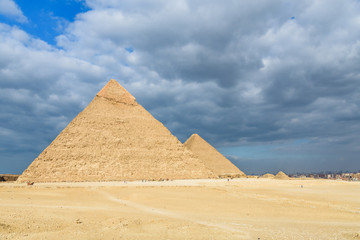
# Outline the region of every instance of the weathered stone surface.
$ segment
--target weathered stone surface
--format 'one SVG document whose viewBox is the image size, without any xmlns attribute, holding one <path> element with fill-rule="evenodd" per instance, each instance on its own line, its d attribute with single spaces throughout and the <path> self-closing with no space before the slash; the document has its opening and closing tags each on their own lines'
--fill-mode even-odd
<svg viewBox="0 0 360 240">
<path fill-rule="evenodd" d="M 112 79 L 101 89 L 97 95 L 97 96 L 106 98 L 113 101 L 120 103 L 130 104 L 131 105 L 135 105 L 137 104 L 134 96 L 133 96 L 115 80 Z"/>
</svg>

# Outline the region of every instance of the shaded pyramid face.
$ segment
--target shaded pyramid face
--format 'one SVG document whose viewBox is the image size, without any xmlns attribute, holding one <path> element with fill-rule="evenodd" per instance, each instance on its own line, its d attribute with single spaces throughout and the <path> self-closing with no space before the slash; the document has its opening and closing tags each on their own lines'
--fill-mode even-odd
<svg viewBox="0 0 360 240">
<path fill-rule="evenodd" d="M 80 113 L 69 124 L 56 138 L 32 163 L 19 178 L 19 182 L 33 181 L 38 182 L 81 181 L 102 181 L 172 179 L 208 178 L 215 176 L 204 164 L 182 145 L 180 141 L 174 136 L 170 132 L 163 124 L 158 121 L 137 102 L 133 96 L 114 80 L 111 80 L 95 97 L 89 105 Z"/>
<path fill-rule="evenodd" d="M 197 134 L 193 134 L 184 144 L 184 146 L 195 154 L 199 159 L 203 161 L 208 168 L 214 172 L 217 176 L 222 177 L 245 177 L 246 175 L 233 164 L 219 152 L 202 138 Z"/>
</svg>

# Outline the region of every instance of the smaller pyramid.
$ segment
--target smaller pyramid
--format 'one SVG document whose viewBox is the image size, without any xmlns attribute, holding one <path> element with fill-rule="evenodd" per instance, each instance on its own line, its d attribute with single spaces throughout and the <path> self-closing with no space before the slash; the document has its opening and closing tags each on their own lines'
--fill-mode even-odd
<svg viewBox="0 0 360 240">
<path fill-rule="evenodd" d="M 287 180 L 285 179 L 290 179 L 289 176 L 284 173 L 284 172 L 281 171 L 277 173 L 275 177 L 275 179 L 282 179 Z"/>
<path fill-rule="evenodd" d="M 212 146 L 197 134 L 193 134 L 183 145 L 192 152 L 201 160 L 205 163 L 206 167 L 210 169 L 214 173 L 220 177 L 245 177 L 246 175 Z"/>
<path fill-rule="evenodd" d="M 268 173 L 267 173 L 261 176 L 259 177 L 261 178 L 263 178 L 272 179 L 276 177 L 272 174 Z"/>
</svg>

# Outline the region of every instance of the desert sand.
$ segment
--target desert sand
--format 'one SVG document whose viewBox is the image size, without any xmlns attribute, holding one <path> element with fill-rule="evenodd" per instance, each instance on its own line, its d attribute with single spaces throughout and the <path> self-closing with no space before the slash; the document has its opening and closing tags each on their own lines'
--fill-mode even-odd
<svg viewBox="0 0 360 240">
<path fill-rule="evenodd" d="M 289 180 L 267 179 L 243 179 L 232 179 L 180 180 L 157 182 L 118 182 L 36 183 L 32 186 L 16 183 L 0 183 L 0 239 L 151 239 L 267 239 L 360 239 L 360 182 L 349 182 L 329 180 Z"/>
</svg>

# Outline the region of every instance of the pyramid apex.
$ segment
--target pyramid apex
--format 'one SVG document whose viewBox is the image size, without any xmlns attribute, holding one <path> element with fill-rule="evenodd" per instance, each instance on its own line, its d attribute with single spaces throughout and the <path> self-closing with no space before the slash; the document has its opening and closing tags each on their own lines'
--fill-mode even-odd
<svg viewBox="0 0 360 240">
<path fill-rule="evenodd" d="M 132 105 L 136 104 L 135 97 L 133 96 L 115 80 L 111 79 L 97 94 L 97 96 L 106 98 L 114 101 L 131 105 Z"/>
<path fill-rule="evenodd" d="M 184 142 L 184 145 L 190 145 L 195 141 L 197 142 L 198 140 L 202 140 L 204 141 L 198 134 L 194 133 Z"/>
<path fill-rule="evenodd" d="M 194 135 L 193 133 L 189 139 L 193 139 L 191 140 L 206 142 L 207 144 L 209 143 L 198 134 L 194 133 Z"/>
</svg>

